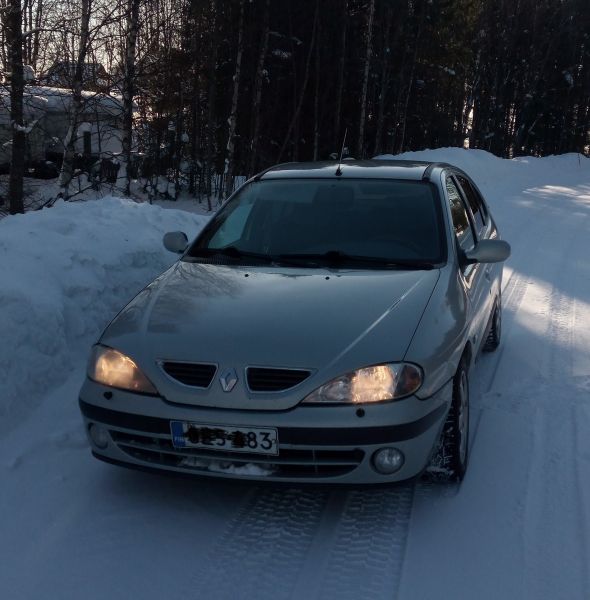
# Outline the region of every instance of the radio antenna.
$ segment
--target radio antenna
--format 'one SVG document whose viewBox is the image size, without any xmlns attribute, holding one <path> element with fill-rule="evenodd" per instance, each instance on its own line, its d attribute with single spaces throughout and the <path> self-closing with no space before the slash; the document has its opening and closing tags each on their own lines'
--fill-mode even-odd
<svg viewBox="0 0 590 600">
<path fill-rule="evenodd" d="M 343 141 L 339 158 L 339 163 L 337 169 L 335 173 L 336 176 L 341 176 L 342 174 L 341 165 L 343 157 L 345 146 L 347 134 L 347 127 L 345 130 Z"/>
</svg>

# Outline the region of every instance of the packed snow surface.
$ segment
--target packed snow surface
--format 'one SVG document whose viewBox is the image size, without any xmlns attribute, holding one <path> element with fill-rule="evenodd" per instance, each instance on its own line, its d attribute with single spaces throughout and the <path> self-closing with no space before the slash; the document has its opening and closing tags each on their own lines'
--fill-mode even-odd
<svg viewBox="0 0 590 600">
<path fill-rule="evenodd" d="M 402 155 L 407 158 L 447 161 L 466 169 L 485 194 L 503 235 L 514 251 L 505 268 L 503 292 L 504 320 L 502 345 L 495 354 L 481 356 L 471 375 L 471 465 L 462 486 L 436 486 L 425 483 L 392 488 L 320 489 L 173 479 L 110 467 L 91 458 L 78 415 L 77 396 L 89 348 L 105 325 L 128 300 L 175 259 L 160 245 L 163 232 L 180 229 L 193 236 L 207 219 L 202 216 L 114 199 L 69 204 L 0 220 L 0 599 L 27 600 L 40 597 L 93 600 L 141 598 L 348 599 L 590 599 L 590 204 L 590 160 L 577 155 L 503 160 L 481 151 L 442 149 Z"/>
</svg>

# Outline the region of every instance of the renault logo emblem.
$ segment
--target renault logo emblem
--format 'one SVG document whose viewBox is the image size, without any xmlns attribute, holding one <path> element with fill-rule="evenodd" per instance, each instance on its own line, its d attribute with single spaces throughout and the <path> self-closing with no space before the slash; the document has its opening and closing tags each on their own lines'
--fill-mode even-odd
<svg viewBox="0 0 590 600">
<path fill-rule="evenodd" d="M 235 386 L 238 380 L 237 374 L 234 368 L 227 368 L 221 373 L 219 380 L 222 388 L 224 392 L 230 392 Z"/>
</svg>

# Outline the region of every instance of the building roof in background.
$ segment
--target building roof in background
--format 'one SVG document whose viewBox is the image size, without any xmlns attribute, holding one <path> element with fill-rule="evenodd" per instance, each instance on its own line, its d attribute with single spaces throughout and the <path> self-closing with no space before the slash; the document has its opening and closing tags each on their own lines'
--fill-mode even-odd
<svg viewBox="0 0 590 600">
<path fill-rule="evenodd" d="M 61 113 L 70 111 L 72 101 L 72 91 L 69 89 L 45 86 L 26 85 L 24 96 L 24 106 L 26 118 L 38 118 L 43 112 L 52 113 Z M 86 110 L 91 110 L 101 116 L 118 116 L 122 114 L 123 106 L 122 98 L 119 96 L 83 90 L 82 95 Z M 10 111 L 10 94 L 8 88 L 0 88 L 0 122 L 3 122 Z"/>
</svg>

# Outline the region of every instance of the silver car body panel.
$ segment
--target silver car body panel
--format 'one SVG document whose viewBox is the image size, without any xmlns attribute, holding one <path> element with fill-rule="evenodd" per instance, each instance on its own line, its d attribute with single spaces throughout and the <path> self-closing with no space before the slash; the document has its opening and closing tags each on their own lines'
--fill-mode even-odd
<svg viewBox="0 0 590 600">
<path fill-rule="evenodd" d="M 163 398 L 139 395 L 107 388 L 88 380 L 83 385 L 80 404 L 86 428 L 98 422 L 109 430 L 109 442 L 107 448 L 98 448 L 91 442 L 93 451 L 99 458 L 116 463 L 201 475 L 273 481 L 294 481 L 312 483 L 328 480 L 332 483 L 351 484 L 364 484 L 402 481 L 416 476 L 428 463 L 444 422 L 452 391 L 449 383 L 426 401 L 411 397 L 398 401 L 363 406 L 364 415 L 357 414 L 359 406 L 299 406 L 291 410 L 258 412 L 170 405 Z M 214 451 L 173 449 L 168 421 L 172 418 L 188 422 L 277 428 L 280 451 L 278 457 L 226 454 Z M 371 467 L 371 458 L 374 451 L 385 446 L 395 446 L 407 457 L 403 466 L 395 475 L 381 475 Z M 265 467 L 274 466 L 274 471 L 254 471 L 251 467 Z M 354 451 L 360 457 L 354 461 L 348 457 Z M 294 468 L 305 470 L 294 475 L 289 470 Z M 105 398 L 104 391 L 113 393 L 109 400 Z M 325 460 L 320 459 L 322 454 L 330 454 Z M 294 457 L 289 452 L 304 455 Z"/>
<path fill-rule="evenodd" d="M 429 396 L 453 376 L 466 350 L 471 362 L 475 361 L 479 349 L 485 340 L 486 329 L 496 300 L 500 295 L 503 263 L 471 265 L 464 271 L 458 268 L 459 258 L 454 237 L 449 201 L 444 180 L 450 169 L 439 167 L 434 170 L 432 177 L 439 188 L 439 192 L 444 200 L 444 213 L 447 241 L 450 256 L 446 266 L 441 271 L 439 282 L 422 317 L 420 325 L 403 360 L 422 365 L 427 376 L 418 395 Z M 485 238 L 498 238 L 496 225 L 490 215 L 485 231 Z M 464 172 L 454 169 L 468 178 Z"/>
<path fill-rule="evenodd" d="M 100 343 L 117 349 L 134 359 L 163 396 L 174 398 L 176 403 L 223 408 L 262 410 L 282 410 L 296 406 L 305 395 L 332 378 L 364 366 L 402 360 L 415 329 L 439 276 L 439 271 L 332 271 L 321 269 L 292 269 L 235 267 L 179 262 L 145 292 L 141 294 L 124 309 L 102 336 Z M 186 361 L 217 364 L 221 370 L 232 366 L 242 377 L 231 393 L 223 393 L 218 381 L 213 383 L 213 392 L 179 385 L 164 374 L 157 364 L 163 360 Z M 243 375 L 248 366 L 309 369 L 314 374 L 298 387 L 297 396 L 290 391 L 271 395 L 248 392 Z"/>
</svg>

